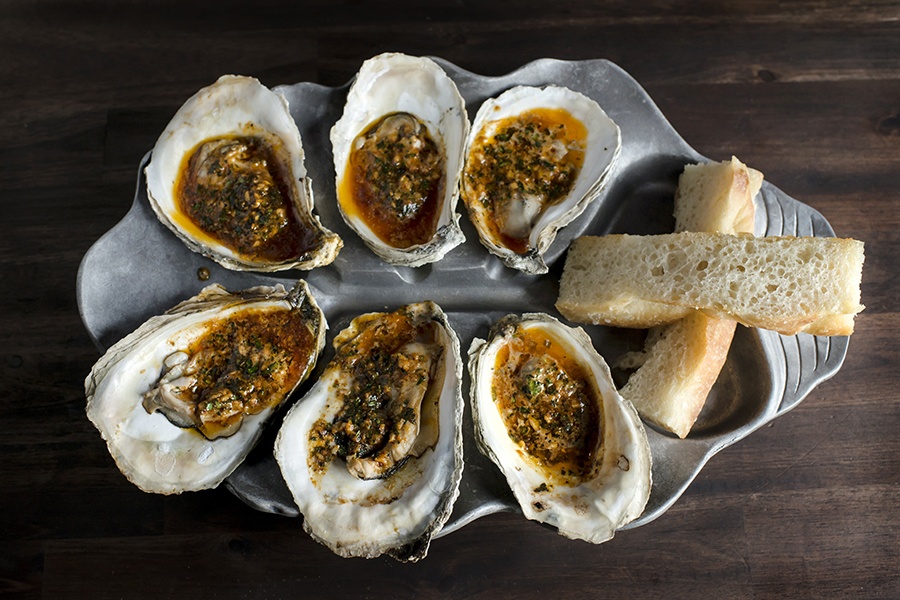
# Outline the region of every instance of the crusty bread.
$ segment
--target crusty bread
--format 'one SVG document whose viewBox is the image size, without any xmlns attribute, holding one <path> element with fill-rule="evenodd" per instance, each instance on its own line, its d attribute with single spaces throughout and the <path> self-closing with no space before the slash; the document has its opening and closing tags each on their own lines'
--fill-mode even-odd
<svg viewBox="0 0 900 600">
<path fill-rule="evenodd" d="M 755 208 L 754 200 L 761 187 L 764 176 L 760 172 L 749 168 L 733 156 L 730 161 L 716 162 L 687 165 L 680 176 L 675 194 L 675 232 L 688 231 L 754 234 Z M 637 323 L 669 323 L 685 316 L 692 311 L 684 307 L 651 301 L 646 299 L 620 297 L 616 309 L 624 320 Z"/>
<path fill-rule="evenodd" d="M 712 388 L 726 360 L 736 326 L 734 320 L 713 318 L 693 309 L 688 315 L 672 323 L 655 327 L 649 331 L 643 352 L 628 354 L 620 360 L 620 365 L 631 360 L 637 368 L 621 391 L 622 395 L 633 403 L 644 419 L 683 438 L 687 436 L 701 411 Z M 675 198 L 676 231 L 702 231 L 730 233 L 753 233 L 755 218 L 754 198 L 761 187 L 763 176 L 734 157 L 729 161 L 686 166 L 680 178 Z M 671 305 L 660 305 L 668 311 Z"/>
<path fill-rule="evenodd" d="M 736 325 L 736 321 L 712 318 L 699 311 L 692 311 L 688 316 L 670 324 L 650 329 L 644 353 L 632 353 L 625 359 L 635 361 L 634 366 L 640 365 L 620 391 L 622 396 L 632 402 L 642 417 L 648 421 L 683 438 L 687 436 L 698 416 L 726 360 Z"/>
<path fill-rule="evenodd" d="M 744 165 L 735 156 L 728 161 L 687 165 L 679 179 L 675 197 L 674 215 L 676 232 L 685 231 L 733 233 L 753 233 L 755 217 L 754 199 L 762 186 L 763 174 Z"/>
<path fill-rule="evenodd" d="M 733 319 L 745 325 L 769 329 L 788 335 L 803 332 L 820 335 L 849 335 L 853 329 L 853 316 L 863 308 L 860 302 L 861 273 L 864 256 L 863 243 L 849 239 L 813 237 L 754 237 L 744 234 L 683 232 L 653 236 L 610 235 L 602 237 L 582 237 L 575 240 L 569 250 L 560 285 L 560 294 L 556 306 L 565 317 L 574 321 L 628 327 L 650 327 L 666 322 L 656 318 L 635 319 L 616 309 L 635 298 L 701 310 L 713 317 Z"/>
<path fill-rule="evenodd" d="M 773 262 L 767 245 L 747 258 L 727 251 L 690 262 L 697 239 L 674 236 L 681 241 L 673 246 L 632 237 L 638 248 L 623 253 L 623 243 L 614 239 L 598 251 L 595 242 L 576 240 L 566 260 L 557 308 L 571 320 L 644 327 L 666 322 L 650 329 L 643 352 L 632 352 L 619 359 L 617 367 L 637 368 L 621 391 L 622 396 L 632 402 L 644 419 L 683 438 L 689 434 L 726 360 L 737 322 L 729 318 L 719 318 L 729 307 L 753 310 L 763 297 L 762 315 L 769 318 L 768 326 L 787 333 L 797 328 L 815 333 L 845 335 L 852 332 L 854 316 L 859 309 L 859 287 L 862 259 L 862 244 L 851 240 L 795 241 L 787 252 L 777 248 L 778 259 Z M 733 157 L 730 161 L 687 166 L 681 176 L 675 198 L 676 232 L 695 231 L 753 234 L 755 215 L 754 198 L 762 185 L 762 174 L 747 167 Z M 821 312 L 818 293 L 848 296 L 835 312 Z M 744 304 L 731 302 L 731 292 L 758 295 Z M 837 257 L 827 257 L 821 246 L 838 246 Z M 842 264 L 842 272 L 829 273 L 832 265 Z M 803 291 L 810 281 L 819 287 L 814 291 Z M 842 286 L 843 273 L 850 273 L 846 288 Z M 708 306 L 697 305 L 697 298 L 707 298 Z M 837 292 L 822 292 L 822 286 L 836 288 Z M 771 299 L 784 291 L 780 304 Z M 734 242 L 753 238 L 732 236 Z M 741 286 L 735 279 L 750 279 Z M 655 290 L 656 296 L 646 294 L 648 289 Z M 748 276 L 748 267 L 758 272 Z M 713 279 L 722 277 L 718 287 Z"/>
</svg>

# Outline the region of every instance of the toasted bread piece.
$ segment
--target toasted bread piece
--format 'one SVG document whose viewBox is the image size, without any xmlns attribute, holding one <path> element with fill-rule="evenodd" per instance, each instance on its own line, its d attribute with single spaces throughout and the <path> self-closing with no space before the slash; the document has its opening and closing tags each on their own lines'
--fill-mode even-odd
<svg viewBox="0 0 900 600">
<path fill-rule="evenodd" d="M 687 436 L 701 411 L 712 388 L 726 360 L 736 326 L 736 321 L 713 318 L 692 309 L 688 315 L 670 324 L 654 327 L 648 334 L 644 352 L 626 354 L 625 361 L 635 361 L 638 367 L 621 391 L 622 396 L 631 401 L 646 420 L 683 438 Z M 675 198 L 676 231 L 703 231 L 731 233 L 753 233 L 755 218 L 754 198 L 760 189 L 763 177 L 760 172 L 748 168 L 733 156 L 730 161 L 686 166 L 680 178 Z M 669 311 L 675 307 L 668 305 L 658 305 Z"/>
<path fill-rule="evenodd" d="M 698 416 L 726 360 L 736 326 L 736 321 L 712 318 L 699 311 L 692 311 L 688 316 L 668 325 L 653 328 L 649 333 L 644 353 L 627 357 L 642 365 L 631 376 L 620 392 L 623 397 L 631 401 L 644 419 L 683 438 L 687 436 Z"/>
<path fill-rule="evenodd" d="M 561 282 L 557 307 L 566 318 L 574 321 L 626 327 L 648 327 L 663 324 L 666 320 L 648 314 L 637 320 L 616 310 L 625 302 L 640 298 L 688 309 L 700 309 L 712 317 L 733 319 L 745 325 L 769 329 L 788 335 L 803 332 L 820 335 L 849 335 L 853 329 L 853 316 L 864 308 L 860 303 L 860 288 L 864 249 L 862 242 L 850 239 L 814 237 L 754 237 L 744 234 L 684 232 L 652 236 L 610 235 L 602 237 L 582 237 L 575 240 L 569 250 Z"/>
<path fill-rule="evenodd" d="M 675 195 L 675 231 L 690 231 L 754 234 L 755 208 L 754 199 L 760 190 L 763 180 L 763 174 L 744 165 L 735 156 L 728 161 L 687 165 L 680 176 Z M 651 301 L 647 299 L 619 297 L 615 310 L 622 322 L 633 323 L 635 327 L 650 327 L 655 324 L 672 322 L 689 314 L 691 310 L 683 307 Z"/>
<path fill-rule="evenodd" d="M 744 165 L 734 156 L 728 162 L 687 165 L 680 177 L 675 196 L 675 232 L 686 231 L 754 234 L 755 209 L 754 200 L 760 189 L 763 181 L 763 174 Z"/>
</svg>

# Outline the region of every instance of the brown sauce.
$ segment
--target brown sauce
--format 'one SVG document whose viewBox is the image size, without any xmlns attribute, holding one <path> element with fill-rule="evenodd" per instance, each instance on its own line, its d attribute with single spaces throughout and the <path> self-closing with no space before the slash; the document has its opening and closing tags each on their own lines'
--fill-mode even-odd
<svg viewBox="0 0 900 600">
<path fill-rule="evenodd" d="M 281 142 L 272 136 L 228 136 L 204 141 L 185 156 L 175 190 L 180 214 L 176 217 L 180 224 L 200 239 L 211 239 L 229 248 L 248 260 L 274 262 L 300 257 L 314 247 L 316 233 L 299 222 L 293 203 L 294 190 L 289 167 L 280 156 Z"/>
<path fill-rule="evenodd" d="M 245 416 L 256 414 L 281 402 L 309 368 L 309 358 L 313 355 L 315 340 L 301 311 L 275 310 L 247 312 L 219 322 L 185 352 L 193 357 L 196 382 L 192 390 L 196 408 L 195 418 L 198 430 L 210 439 L 235 432 Z"/>
<path fill-rule="evenodd" d="M 312 471 L 321 473 L 334 458 L 369 457 L 389 443 L 392 435 L 405 421 L 436 419 L 437 405 L 423 406 L 419 416 L 411 412 L 391 410 L 391 398 L 402 385 L 403 380 L 412 375 L 425 378 L 431 386 L 435 372 L 418 372 L 416 361 L 409 361 L 403 354 L 403 347 L 416 341 L 431 346 L 439 353 L 437 324 L 433 322 L 418 324 L 401 308 L 393 313 L 375 315 L 361 326 L 358 335 L 339 347 L 329 369 L 339 369 L 348 385 L 332 390 L 332 394 L 341 402 L 341 409 L 331 422 L 321 419 L 315 423 L 309 435 L 310 454 L 309 463 Z"/>
<path fill-rule="evenodd" d="M 598 393 L 585 368 L 574 359 L 563 345 L 540 329 L 518 327 L 515 335 L 497 354 L 492 389 L 493 398 L 501 412 L 510 437 L 545 473 L 550 481 L 558 484 L 575 485 L 591 476 L 601 437 L 601 411 Z"/>
<path fill-rule="evenodd" d="M 587 128 L 564 109 L 535 109 L 516 116 L 503 119 L 490 125 L 480 132 L 469 152 L 463 177 L 465 202 L 471 213 L 482 213 L 491 237 L 514 252 L 523 255 L 529 248 L 529 237 L 533 224 L 546 209 L 562 200 L 571 190 L 583 164 L 587 137 Z"/>
<path fill-rule="evenodd" d="M 433 237 L 437 229 L 444 186 L 444 172 L 445 158 L 442 150 L 429 134 L 425 126 L 415 116 L 405 113 L 396 113 L 387 116 L 372 125 L 354 141 L 339 196 L 344 212 L 350 216 L 359 218 L 385 243 L 396 248 L 405 248 L 426 243 Z"/>
</svg>

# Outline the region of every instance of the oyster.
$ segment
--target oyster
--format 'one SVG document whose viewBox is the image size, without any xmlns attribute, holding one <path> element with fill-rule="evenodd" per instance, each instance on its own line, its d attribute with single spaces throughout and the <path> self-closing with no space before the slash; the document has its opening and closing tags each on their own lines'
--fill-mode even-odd
<svg viewBox="0 0 900 600">
<path fill-rule="evenodd" d="M 256 287 L 233 295 L 217 284 L 208 287 L 164 314 L 153 317 L 108 350 L 86 378 L 87 414 L 104 439 L 122 474 L 146 492 L 169 494 L 215 487 L 240 464 L 257 441 L 268 418 L 311 371 L 324 344 L 325 319 L 304 281 L 300 281 L 289 293 L 282 286 Z"/>
<path fill-rule="evenodd" d="M 555 86 L 540 88 L 519 86 L 483 103 L 476 115 L 466 146 L 461 195 L 484 246 L 508 266 L 532 274 L 546 273 L 548 269 L 542 256 L 553 242 L 558 231 L 580 215 L 599 193 L 619 154 L 621 143 L 620 129 L 592 99 L 566 88 Z"/>
<path fill-rule="evenodd" d="M 454 83 L 437 64 L 429 59 L 390 53 L 377 56 L 364 62 L 349 92 L 343 114 L 331 130 L 338 205 L 343 218 L 373 252 L 389 263 L 414 267 L 439 260 L 450 250 L 464 241 L 456 208 L 463 149 L 469 125 L 464 102 Z"/>
<path fill-rule="evenodd" d="M 160 220 L 191 249 L 233 270 L 275 271 L 293 268 L 308 269 L 332 263 L 342 246 L 340 238 L 322 225 L 315 214 L 311 182 L 306 173 L 301 137 L 284 97 L 249 77 L 227 75 L 193 95 L 178 111 L 157 141 L 145 172 L 150 203 Z"/>
<path fill-rule="evenodd" d="M 648 502 L 651 484 L 651 456 L 645 431 L 634 407 L 617 393 L 604 360 L 597 354 L 584 330 L 567 327 L 549 315 L 538 313 L 504 317 L 492 328 L 489 341 L 475 339 L 470 349 L 471 399 L 478 448 L 499 466 L 527 518 L 553 525 L 563 536 L 599 543 L 612 538 L 616 530 L 639 516 Z"/>
<path fill-rule="evenodd" d="M 304 520 L 304 528 L 318 541 L 342 556 L 374 557 L 385 553 L 405 561 L 415 561 L 425 556 L 431 539 L 449 517 L 458 492 L 463 467 L 461 423 L 463 406 L 461 394 L 462 366 L 458 340 L 441 309 L 430 301 L 405 306 L 392 313 L 375 313 L 359 316 L 333 340 L 336 354 L 312 389 L 287 415 L 275 442 L 275 458 Z"/>
</svg>

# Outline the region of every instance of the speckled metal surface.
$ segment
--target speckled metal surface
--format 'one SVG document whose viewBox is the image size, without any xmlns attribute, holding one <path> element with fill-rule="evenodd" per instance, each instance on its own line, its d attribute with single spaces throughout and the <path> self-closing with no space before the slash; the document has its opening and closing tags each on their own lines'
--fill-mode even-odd
<svg viewBox="0 0 900 600">
<path fill-rule="evenodd" d="M 562 84 L 594 98 L 621 128 L 623 144 L 620 157 L 601 195 L 586 212 L 562 232 L 545 256 L 551 272 L 534 277 L 507 269 L 481 246 L 469 221 L 461 218 L 467 241 L 437 263 L 415 269 L 387 265 L 370 252 L 340 218 L 335 202 L 333 167 L 328 132 L 341 113 L 348 86 L 333 88 L 307 83 L 282 86 L 302 136 L 318 214 L 325 225 L 340 234 L 346 245 L 333 265 L 308 272 L 291 271 L 274 275 L 229 271 L 189 250 L 157 221 L 147 202 L 143 173 L 149 154 L 140 165 L 134 204 L 123 220 L 93 245 L 82 261 L 77 280 L 77 297 L 84 324 L 99 347 L 106 348 L 154 314 L 159 314 L 213 282 L 232 290 L 306 278 L 331 326 L 328 341 L 356 315 L 428 299 L 440 304 L 460 337 L 464 353 L 474 337 L 485 337 L 491 324 L 508 313 L 543 311 L 558 316 L 554 306 L 565 251 L 573 238 L 582 234 L 625 233 L 646 234 L 672 231 L 672 196 L 683 165 L 705 160 L 676 133 L 644 90 L 625 72 L 606 60 L 570 62 L 540 59 L 502 77 L 483 77 L 436 58 L 459 87 L 471 118 L 482 101 L 514 85 Z M 797 405 L 815 386 L 837 372 L 846 356 L 848 337 L 789 336 L 738 327 L 726 365 L 689 437 L 683 441 L 647 426 L 653 458 L 653 489 L 644 514 L 625 528 L 634 528 L 661 516 L 678 498 L 713 455 Z M 499 511 L 518 511 L 518 506 L 498 470 L 476 449 L 468 410 L 464 422 L 466 463 L 459 499 L 442 536 L 478 518 Z M 278 414 L 247 461 L 225 482 L 229 489 L 249 505 L 262 511 L 293 516 L 298 514 L 272 455 L 272 445 L 282 414 Z M 758 199 L 756 234 L 834 235 L 827 221 L 817 212 L 766 182 Z M 599 352 L 612 364 L 621 353 L 641 346 L 640 332 L 585 325 Z M 327 348 L 313 379 L 331 357 Z M 197 276 L 202 268 L 210 273 L 206 281 Z"/>
</svg>

